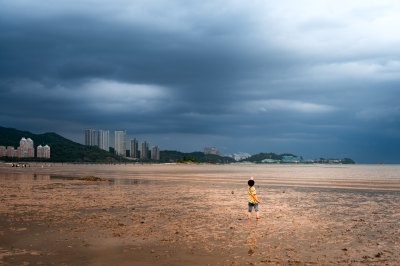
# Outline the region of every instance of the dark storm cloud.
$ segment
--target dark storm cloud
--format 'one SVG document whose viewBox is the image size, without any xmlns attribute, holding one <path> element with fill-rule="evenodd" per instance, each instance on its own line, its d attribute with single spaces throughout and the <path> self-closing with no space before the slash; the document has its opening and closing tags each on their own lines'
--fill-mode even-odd
<svg viewBox="0 0 400 266">
<path fill-rule="evenodd" d="M 342 3 L 335 1 L 328 5 L 316 1 L 268 3 L 263 1 L 245 2 L 201 1 L 121 1 L 114 2 L 64 1 L 50 4 L 44 1 L 1 1 L 0 6 L 0 94 L 2 101 L 0 124 L 40 132 L 53 130 L 82 142 L 83 128 L 127 129 L 131 136 L 150 137 L 163 148 L 199 149 L 207 145 L 217 145 L 225 152 L 248 151 L 296 152 L 308 156 L 337 156 L 346 155 L 366 162 L 385 157 L 385 146 L 390 157 L 400 155 L 389 148 L 400 143 L 399 108 L 400 38 L 395 33 L 400 24 L 396 11 L 400 8 L 396 2 L 356 3 Z M 360 140 L 379 144 L 363 147 Z"/>
</svg>

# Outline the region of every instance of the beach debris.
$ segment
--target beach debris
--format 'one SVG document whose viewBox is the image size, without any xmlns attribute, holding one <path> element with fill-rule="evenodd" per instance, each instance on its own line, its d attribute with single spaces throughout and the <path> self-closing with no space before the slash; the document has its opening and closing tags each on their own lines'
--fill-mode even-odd
<svg viewBox="0 0 400 266">
<path fill-rule="evenodd" d="M 78 179 L 79 180 L 87 181 L 102 182 L 111 182 L 111 180 L 109 179 L 96 177 L 94 176 L 84 176 Z"/>
<path fill-rule="evenodd" d="M 248 253 L 249 256 L 252 256 L 254 253 L 254 249 L 253 248 L 249 248 Z"/>
<path fill-rule="evenodd" d="M 382 252 L 378 252 L 375 256 L 377 258 L 381 257 L 383 254 Z"/>
<path fill-rule="evenodd" d="M 234 191 L 231 191 L 231 194 L 234 194 Z"/>
</svg>

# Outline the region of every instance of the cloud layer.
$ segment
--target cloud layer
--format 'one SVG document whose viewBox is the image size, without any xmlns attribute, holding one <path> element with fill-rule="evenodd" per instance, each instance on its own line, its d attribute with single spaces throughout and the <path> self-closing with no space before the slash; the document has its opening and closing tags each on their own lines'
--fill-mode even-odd
<svg viewBox="0 0 400 266">
<path fill-rule="evenodd" d="M 130 136 L 148 140 L 164 149 L 201 150 L 204 146 L 215 145 L 224 153 L 243 151 L 253 153 L 264 151 L 298 153 L 310 159 L 317 156 L 334 157 L 350 157 L 362 162 L 398 162 L 400 152 L 391 147 L 400 145 L 400 118 L 399 113 L 400 91 L 400 35 L 396 33 L 400 27 L 400 4 L 396 1 L 285 1 L 276 2 L 257 1 L 123 1 L 41 1 L 5 0 L 0 2 L 0 95 L 2 102 L 0 124 L 38 132 L 53 131 L 82 142 L 84 128 L 127 129 Z"/>
</svg>

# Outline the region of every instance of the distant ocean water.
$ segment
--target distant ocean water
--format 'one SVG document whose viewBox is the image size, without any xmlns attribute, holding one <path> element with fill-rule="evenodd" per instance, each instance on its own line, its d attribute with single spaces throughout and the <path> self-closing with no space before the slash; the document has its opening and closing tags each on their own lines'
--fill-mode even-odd
<svg viewBox="0 0 400 266">
<path fill-rule="evenodd" d="M 0 167 L 0 179 L 17 178 L 37 180 L 54 176 L 77 177 L 85 175 L 91 175 L 118 180 L 125 179 L 164 181 L 197 182 L 208 184 L 225 183 L 241 185 L 246 184 L 248 179 L 253 176 L 258 186 L 287 186 L 340 188 L 367 189 L 400 190 L 400 165 L 331 165 L 275 164 L 271 165 L 259 164 L 242 164 L 220 165 L 200 164 L 176 165 L 172 164 L 168 165 L 159 164 L 153 165 L 67 165 L 55 164 L 50 167 L 40 168 L 13 169 L 7 166 Z"/>
<path fill-rule="evenodd" d="M 248 173 L 255 177 L 259 184 L 269 185 L 267 184 L 299 186 L 335 187 L 365 189 L 381 189 L 400 190 L 400 165 L 332 165 L 315 165 L 252 165 L 245 168 Z"/>
</svg>

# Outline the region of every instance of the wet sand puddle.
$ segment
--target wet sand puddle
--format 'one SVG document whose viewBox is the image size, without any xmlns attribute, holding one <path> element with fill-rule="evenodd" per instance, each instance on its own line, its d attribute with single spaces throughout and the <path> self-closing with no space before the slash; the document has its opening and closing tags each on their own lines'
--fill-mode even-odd
<svg viewBox="0 0 400 266">
<path fill-rule="evenodd" d="M 139 265 L 209 265 L 332 264 L 351 264 L 396 265 L 400 258 L 399 228 L 400 194 L 397 190 L 326 188 L 303 186 L 299 187 L 274 184 L 270 187 L 264 179 L 257 183 L 256 188 L 261 200 L 261 219 L 257 221 L 254 216 L 248 222 L 247 215 L 247 187 L 233 179 L 231 175 L 210 171 L 210 178 L 206 175 L 203 180 L 197 180 L 200 176 L 194 176 L 192 180 L 185 180 L 185 175 L 190 176 L 190 172 L 164 179 L 156 175 L 143 175 L 143 172 L 129 174 L 130 178 L 122 178 L 116 174 L 108 176 L 114 180 L 110 183 L 79 181 L 74 178 L 91 170 L 86 170 L 79 173 L 65 171 L 64 175 L 56 170 L 52 175 L 44 173 L 1 173 L 0 238 L 0 261 L 7 265 L 39 264 L 96 265 L 131 265 L 133 261 Z M 170 168 L 166 172 L 170 175 Z"/>
</svg>

